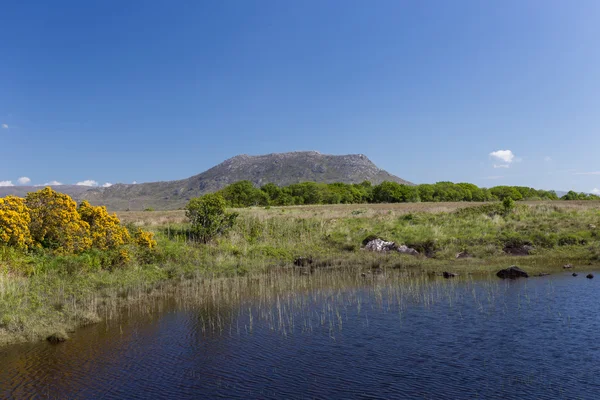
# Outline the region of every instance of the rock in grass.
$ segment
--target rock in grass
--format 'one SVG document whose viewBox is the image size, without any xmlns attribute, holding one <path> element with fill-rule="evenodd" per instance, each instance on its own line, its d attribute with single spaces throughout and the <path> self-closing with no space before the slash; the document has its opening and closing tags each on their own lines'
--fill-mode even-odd
<svg viewBox="0 0 600 400">
<path fill-rule="evenodd" d="M 590 273 L 590 274 L 587 275 L 586 278 L 591 279 L 595 278 L 594 277 L 594 275 Z"/>
<path fill-rule="evenodd" d="M 529 277 L 528 273 L 523 270 L 517 266 L 511 266 L 511 267 L 498 271 L 496 275 L 500 278 L 505 279 L 514 279 L 522 277 L 528 278 Z"/>
<path fill-rule="evenodd" d="M 69 339 L 68 335 L 65 331 L 61 330 L 56 332 L 52 334 L 46 338 L 47 341 L 53 344 L 57 344 L 65 341 Z"/>
<path fill-rule="evenodd" d="M 561 268 L 566 269 L 572 269 L 573 267 L 573 265 L 571 264 L 566 264 Z"/>
<path fill-rule="evenodd" d="M 453 273 L 445 271 L 443 273 L 443 277 L 447 279 L 448 279 L 458 276 L 458 274 L 457 273 Z"/>
<path fill-rule="evenodd" d="M 378 252 L 386 252 L 396 250 L 397 247 L 395 243 L 393 242 L 383 240 L 383 239 L 376 238 L 366 243 L 365 248 L 367 250 Z"/>
<path fill-rule="evenodd" d="M 397 247 L 397 251 L 403 254 L 407 254 L 416 256 L 419 255 L 419 252 L 415 249 L 409 247 L 405 245 L 401 245 Z"/>
</svg>

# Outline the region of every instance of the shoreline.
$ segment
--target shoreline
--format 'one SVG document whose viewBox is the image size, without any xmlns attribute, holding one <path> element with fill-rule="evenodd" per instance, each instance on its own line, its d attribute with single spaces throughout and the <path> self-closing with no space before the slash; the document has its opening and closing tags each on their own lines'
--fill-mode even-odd
<svg viewBox="0 0 600 400">
<path fill-rule="evenodd" d="M 123 223 L 151 230 L 159 243 L 154 250 L 140 253 L 127 265 L 109 270 L 98 266 L 99 252 L 64 257 L 31 255 L 5 251 L 0 253 L 0 347 L 20 342 L 42 340 L 55 333 L 65 334 L 79 327 L 116 318 L 123 307 L 142 309 L 154 299 L 175 296 L 187 287 L 197 287 L 201 283 L 231 278 L 252 279 L 267 276 L 307 278 L 311 271 L 341 271 L 354 277 L 360 282 L 361 274 L 367 276 L 373 272 L 401 271 L 417 279 L 444 272 L 457 273 L 459 279 L 468 276 L 492 277 L 499 270 L 515 264 L 534 276 L 540 273 L 558 273 L 564 264 L 573 264 L 577 271 L 600 268 L 600 237 L 596 226 L 600 226 L 600 212 L 596 203 L 536 202 L 532 204 L 519 204 L 514 212 L 506 216 L 488 213 L 489 205 L 442 203 L 428 205 L 410 204 L 286 207 L 236 209 L 240 218 L 230 233 L 209 244 L 200 244 L 189 240 L 188 227 L 181 219 L 182 212 L 141 212 L 119 213 Z M 420 256 L 363 251 L 361 241 L 370 234 L 419 248 Z M 526 245 L 533 247 L 532 255 L 524 256 L 507 255 L 502 248 Z M 314 263 L 307 268 L 294 267 L 294 260 L 299 257 L 310 257 Z M 456 259 L 455 254 L 465 250 L 474 257 Z M 198 291 L 185 296 L 203 296 Z M 432 258 L 425 257 L 427 251 L 432 251 Z"/>
</svg>

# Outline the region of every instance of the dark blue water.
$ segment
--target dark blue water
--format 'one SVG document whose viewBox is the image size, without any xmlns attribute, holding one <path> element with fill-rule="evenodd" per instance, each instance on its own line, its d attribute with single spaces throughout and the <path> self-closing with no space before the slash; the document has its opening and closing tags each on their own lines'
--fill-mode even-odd
<svg viewBox="0 0 600 400">
<path fill-rule="evenodd" d="M 284 297 L 269 306 L 248 303 L 218 312 L 204 308 L 171 309 L 160 315 L 131 317 L 84 329 L 73 335 L 71 340 L 59 345 L 39 344 L 14 346 L 0 350 L 0 398 L 46 397 L 51 398 L 260 398 L 337 399 L 360 398 L 385 399 L 600 399 L 600 279 L 589 280 L 565 274 L 517 281 L 437 281 L 413 296 L 391 284 L 366 283 L 363 288 L 339 289 L 288 300 Z"/>
</svg>

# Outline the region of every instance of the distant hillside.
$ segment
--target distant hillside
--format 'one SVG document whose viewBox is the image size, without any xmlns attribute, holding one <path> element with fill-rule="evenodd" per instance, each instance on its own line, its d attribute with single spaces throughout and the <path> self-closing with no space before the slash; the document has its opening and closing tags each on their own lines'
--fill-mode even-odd
<svg viewBox="0 0 600 400">
<path fill-rule="evenodd" d="M 20 197 L 25 197 L 27 193 L 37 191 L 43 189 L 43 186 L 6 186 L 0 187 L 0 197 L 4 197 L 8 195 L 12 195 Z M 64 193 L 76 199 L 81 198 L 83 194 L 91 189 L 89 186 L 73 185 L 54 185 L 50 187 L 59 192 Z"/>
<path fill-rule="evenodd" d="M 240 155 L 232 158 L 202 173 L 183 180 L 137 184 L 117 184 L 107 188 L 95 188 L 82 193 L 79 198 L 88 200 L 94 204 L 102 204 L 113 210 L 141 210 L 150 207 L 156 209 L 175 209 L 183 207 L 191 198 L 210 192 L 216 191 L 232 183 L 242 180 L 249 180 L 258 187 L 271 182 L 281 186 L 308 181 L 328 183 L 336 182 L 357 183 L 367 180 L 377 184 L 387 180 L 412 185 L 411 183 L 380 169 L 364 155 L 325 155 L 313 151 L 303 152 L 278 153 L 256 156 Z"/>
</svg>

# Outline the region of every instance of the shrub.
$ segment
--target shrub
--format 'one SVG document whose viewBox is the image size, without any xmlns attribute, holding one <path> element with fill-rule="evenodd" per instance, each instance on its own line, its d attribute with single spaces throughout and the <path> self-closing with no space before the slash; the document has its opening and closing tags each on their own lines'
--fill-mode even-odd
<svg viewBox="0 0 600 400">
<path fill-rule="evenodd" d="M 128 231 L 125 227 L 121 225 L 119 220 L 116 215 L 110 215 L 107 211 L 106 207 L 102 206 L 91 206 L 88 201 L 83 201 L 77 209 L 80 215 L 82 220 L 89 224 L 92 243 L 92 246 L 102 250 L 113 249 L 123 245 L 130 241 L 130 236 Z"/>
<path fill-rule="evenodd" d="M 505 216 L 506 215 L 510 213 L 514 210 L 515 206 L 515 202 L 512 197 L 505 197 L 502 202 L 502 205 Z"/>
<path fill-rule="evenodd" d="M 552 233 L 548 233 L 536 232 L 531 235 L 531 239 L 534 245 L 541 247 L 548 248 L 552 248 L 556 246 L 557 241 L 556 234 Z"/>
<path fill-rule="evenodd" d="M 192 230 L 193 234 L 196 238 L 204 243 L 208 243 L 217 236 L 223 234 L 232 227 L 238 215 L 237 213 L 228 213 L 226 210 L 226 201 L 219 193 L 212 193 L 200 197 L 191 199 L 186 208 L 186 216 L 189 220 L 192 226 Z"/>
<path fill-rule="evenodd" d="M 134 240 L 137 245 L 142 248 L 147 249 L 153 249 L 157 244 L 156 240 L 153 239 L 154 235 L 152 232 L 143 231 L 142 229 L 138 228 L 134 232 Z"/>
<path fill-rule="evenodd" d="M 29 211 L 23 199 L 13 196 L 8 196 L 4 198 L 0 198 L 0 243 L 26 250 L 34 243 L 29 229 L 29 224 L 31 221 Z"/>
<path fill-rule="evenodd" d="M 558 245 L 560 246 L 579 245 L 583 245 L 587 243 L 585 239 L 573 234 L 564 234 L 559 237 L 558 241 Z"/>
<path fill-rule="evenodd" d="M 92 243 L 89 224 L 82 220 L 77 210 L 77 203 L 67 195 L 59 193 L 48 187 L 40 191 L 27 194 L 25 202 L 30 212 L 31 222 L 29 227 L 33 240 L 43 247 L 52 249 L 57 253 L 73 253 L 80 252 L 91 247 Z"/>
</svg>

